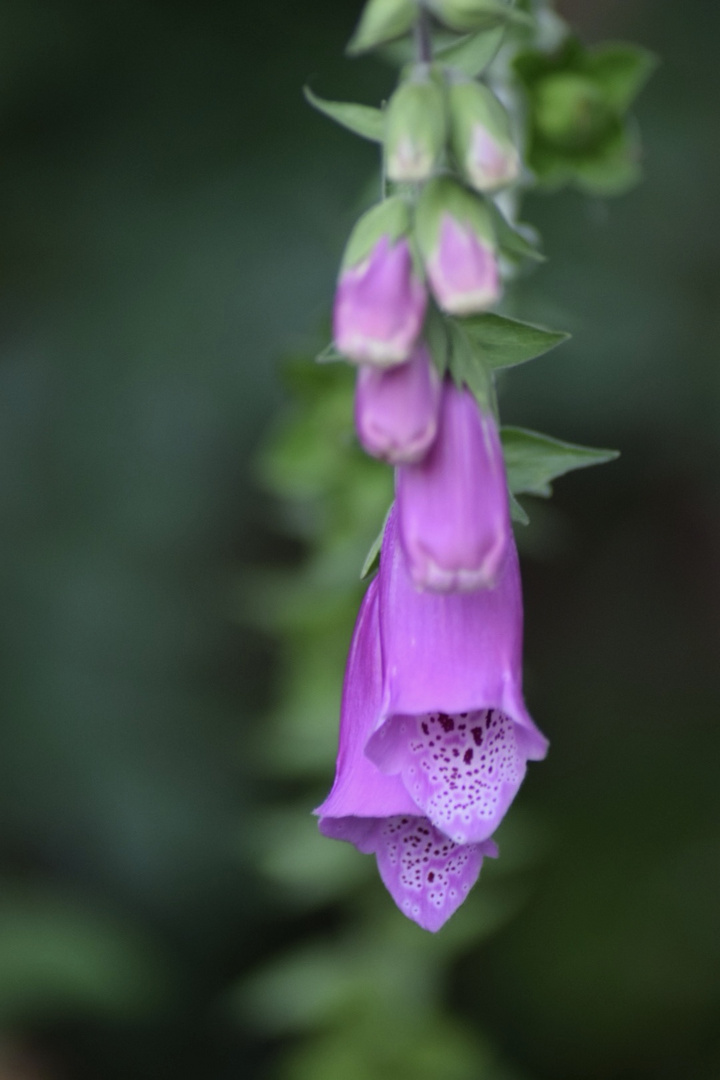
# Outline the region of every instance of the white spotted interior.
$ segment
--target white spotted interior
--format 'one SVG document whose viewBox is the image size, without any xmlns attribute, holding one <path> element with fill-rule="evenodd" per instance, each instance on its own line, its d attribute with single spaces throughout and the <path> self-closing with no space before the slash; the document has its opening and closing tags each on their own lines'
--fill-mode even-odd
<svg viewBox="0 0 720 1080">
<path fill-rule="evenodd" d="M 460 846 L 444 835 L 424 817 L 395 816 L 385 819 L 380 825 L 375 842 L 379 869 L 384 882 L 403 912 L 426 929 L 437 930 L 464 900 L 479 875 L 483 854 L 483 846 L 478 844 Z"/>
<path fill-rule="evenodd" d="M 491 822 L 494 830 L 523 778 L 525 770 L 525 760 L 518 750 L 513 721 L 498 709 L 489 709 L 453 716 L 439 713 L 399 719 L 397 736 L 406 746 L 402 774 L 409 793 L 436 826 L 459 844 L 486 838 L 489 833 L 487 826 Z"/>
</svg>

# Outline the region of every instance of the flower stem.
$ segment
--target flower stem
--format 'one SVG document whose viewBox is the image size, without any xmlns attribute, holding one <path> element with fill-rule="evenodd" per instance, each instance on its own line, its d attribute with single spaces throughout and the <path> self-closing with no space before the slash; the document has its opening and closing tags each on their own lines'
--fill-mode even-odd
<svg viewBox="0 0 720 1080">
<path fill-rule="evenodd" d="M 416 59 L 418 63 L 432 63 L 433 57 L 433 51 L 428 14 L 425 10 L 421 9 L 417 20 L 414 27 L 414 36 L 416 52 Z"/>
</svg>

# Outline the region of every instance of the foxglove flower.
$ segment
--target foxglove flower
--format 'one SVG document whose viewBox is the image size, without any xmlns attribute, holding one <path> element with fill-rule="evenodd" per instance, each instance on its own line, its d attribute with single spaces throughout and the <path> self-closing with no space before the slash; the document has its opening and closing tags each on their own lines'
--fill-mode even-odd
<svg viewBox="0 0 720 1080">
<path fill-rule="evenodd" d="M 426 346 L 421 343 L 415 349 L 410 359 L 403 364 L 384 370 L 366 365 L 361 366 L 358 371 L 355 397 L 355 423 L 360 442 L 369 454 L 395 464 L 416 462 L 422 459 L 436 436 L 441 392 L 441 383 Z"/>
<path fill-rule="evenodd" d="M 449 314 L 464 315 L 485 311 L 497 302 L 501 294 L 501 287 L 494 234 L 488 209 L 482 199 L 450 179 L 442 178 L 428 183 L 421 196 L 417 211 L 417 236 L 431 289 L 439 306 Z"/>
<path fill-rule="evenodd" d="M 430 823 L 411 797 L 400 776 L 383 774 L 365 755 L 364 746 L 377 724 L 383 693 L 382 656 L 379 623 L 379 582 L 376 577 L 370 585 L 359 613 L 351 645 L 343 690 L 339 746 L 335 783 L 327 799 L 318 809 L 320 832 L 329 837 L 348 841 L 367 854 L 375 854 L 381 878 L 401 911 L 427 930 L 436 931 L 462 903 L 479 874 L 483 857 L 498 854 L 493 840 L 459 846 Z"/>
<path fill-rule="evenodd" d="M 379 611 L 383 664 L 383 692 L 376 728 L 365 746 L 366 754 L 388 777 L 401 777 L 408 795 L 435 828 L 459 845 L 484 843 L 494 833 L 523 780 L 527 761 L 543 759 L 548 744 L 529 716 L 522 696 L 522 596 L 517 550 L 511 536 L 496 584 L 492 588 L 446 595 L 418 591 L 410 578 L 397 535 L 397 513 L 389 516 L 382 547 L 379 578 Z"/>
<path fill-rule="evenodd" d="M 517 179 L 520 168 L 520 158 L 512 139 L 508 116 L 502 104 L 486 86 L 476 81 L 455 83 L 449 90 L 451 125 L 451 141 L 454 153 L 468 182 L 479 191 L 491 192 Z"/>
<path fill-rule="evenodd" d="M 438 432 L 432 447 L 419 463 L 398 468 L 396 475 L 398 530 L 410 575 L 417 587 L 443 592 L 472 590 L 492 586 L 503 564 L 512 535 L 504 461 L 496 423 L 492 415 L 479 407 L 469 390 L 457 388 L 449 378 L 443 383 Z"/>
<path fill-rule="evenodd" d="M 347 246 L 336 292 L 333 317 L 334 340 L 339 351 L 353 361 L 385 367 L 403 362 L 408 358 L 419 336 L 424 319 L 427 297 L 424 285 L 415 269 L 408 239 L 409 221 L 407 206 L 398 197 L 383 201 L 362 217 L 354 229 Z"/>
</svg>

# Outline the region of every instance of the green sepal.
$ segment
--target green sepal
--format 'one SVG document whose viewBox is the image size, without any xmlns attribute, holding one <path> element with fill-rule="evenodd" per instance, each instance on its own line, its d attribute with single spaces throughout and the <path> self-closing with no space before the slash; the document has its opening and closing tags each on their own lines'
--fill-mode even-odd
<svg viewBox="0 0 720 1080">
<path fill-rule="evenodd" d="M 478 76 L 487 68 L 499 51 L 506 31 L 506 26 L 502 24 L 493 29 L 467 35 L 435 51 L 435 60 L 444 66 L 450 67 L 471 78 Z"/>
<path fill-rule="evenodd" d="M 331 342 L 319 353 L 315 357 L 316 363 L 323 364 L 333 363 L 341 361 L 346 361 L 346 357 L 338 351 L 333 342 Z"/>
<path fill-rule="evenodd" d="M 591 194 L 600 196 L 620 194 L 632 188 L 641 177 L 639 136 L 625 115 L 627 108 L 650 76 L 657 62 L 652 53 L 631 45 L 613 44 L 589 50 L 571 35 L 555 53 L 528 51 L 515 58 L 514 67 L 529 96 L 527 162 L 542 187 L 550 191 L 571 183 Z"/>
<path fill-rule="evenodd" d="M 525 526 L 529 524 L 530 519 L 527 513 L 523 507 L 513 494 L 509 491 L 509 506 L 511 519 L 516 522 Z"/>
<path fill-rule="evenodd" d="M 533 25 L 533 18 L 501 0 L 426 0 L 428 7 L 440 21 L 450 28 L 461 33 L 493 30 L 498 27 L 513 23 L 524 25 Z"/>
<path fill-rule="evenodd" d="M 363 564 L 360 574 L 360 580 L 365 580 L 379 569 L 382 542 L 387 522 L 392 508 L 392 504 L 388 509 L 384 518 L 382 527 L 376 537 L 373 541 Z"/>
<path fill-rule="evenodd" d="M 489 201 L 488 205 L 498 246 L 504 255 L 514 260 L 529 259 L 538 262 L 546 262 L 546 257 L 539 248 L 540 239 L 538 232 L 531 226 L 523 224 L 523 229 L 536 237 L 535 243 L 516 228 L 510 224 L 494 202 Z"/>
<path fill-rule="evenodd" d="M 466 319 L 462 323 L 453 319 L 446 319 L 446 324 L 450 342 L 450 348 L 448 369 L 458 389 L 466 386 L 472 393 L 482 410 L 497 413 L 493 381 L 491 371 L 483 362 L 484 358 L 464 330 Z"/>
<path fill-rule="evenodd" d="M 449 177 L 438 177 L 425 185 L 418 201 L 415 218 L 415 233 L 422 258 L 426 261 L 432 257 L 439 241 L 440 228 L 443 214 L 448 212 L 461 224 L 469 225 L 484 243 L 495 249 L 495 236 L 492 226 L 492 220 L 487 200 Z"/>
<path fill-rule="evenodd" d="M 465 333 L 481 356 L 484 365 L 489 371 L 519 365 L 543 354 L 568 339 L 570 335 L 566 332 L 556 331 L 491 313 L 485 313 L 464 318 L 462 323 Z"/>
<path fill-rule="evenodd" d="M 407 33 L 418 18 L 418 8 L 414 0 L 368 0 L 364 8 L 358 25 L 346 49 L 348 54 L 356 55 L 393 40 Z"/>
<path fill-rule="evenodd" d="M 410 218 L 407 203 L 399 196 L 392 196 L 375 205 L 358 220 L 351 234 L 345 249 L 342 264 L 343 268 L 355 266 L 365 258 L 383 235 L 387 235 L 391 243 L 395 243 L 400 237 L 407 234 L 410 228 Z"/>
<path fill-rule="evenodd" d="M 598 196 L 611 196 L 621 194 L 633 188 L 640 180 L 642 176 L 641 160 L 642 156 L 639 135 L 635 127 L 626 123 L 625 127 L 618 127 L 613 136 L 602 144 L 594 154 L 588 155 L 575 163 L 573 180 L 590 194 Z"/>
<path fill-rule="evenodd" d="M 607 101 L 620 115 L 626 111 L 643 88 L 659 64 L 659 58 L 649 50 L 630 44 L 618 43 L 601 46 L 589 52 L 586 61 L 586 69 L 602 87 Z"/>
<path fill-rule="evenodd" d="M 457 163 L 467 182 L 480 192 L 489 192 L 505 186 L 517 179 L 520 169 L 520 158 L 512 137 L 509 117 L 506 109 L 488 86 L 476 80 L 459 80 L 451 83 L 448 92 L 451 147 Z M 482 163 L 477 161 L 473 150 L 474 134 L 477 128 L 483 129 L 494 142 L 504 158 L 504 168 L 500 176 L 486 169 Z"/>
<path fill-rule="evenodd" d="M 433 364 L 440 378 L 444 377 L 448 370 L 450 361 L 450 342 L 447 321 L 431 298 L 429 302 L 423 331 L 423 335 L 429 350 Z"/>
<path fill-rule="evenodd" d="M 385 124 L 385 117 L 383 111 L 373 107 L 355 103 L 330 101 L 319 97 L 306 85 L 303 90 L 304 95 L 309 104 L 317 110 L 355 134 L 370 141 L 383 142 Z"/>
<path fill-rule="evenodd" d="M 528 494 L 548 498 L 552 493 L 551 481 L 571 471 L 612 461 L 620 455 L 618 451 L 586 447 L 569 443 L 535 432 L 520 428 L 506 426 L 500 429 L 509 488 L 513 495 Z"/>
</svg>

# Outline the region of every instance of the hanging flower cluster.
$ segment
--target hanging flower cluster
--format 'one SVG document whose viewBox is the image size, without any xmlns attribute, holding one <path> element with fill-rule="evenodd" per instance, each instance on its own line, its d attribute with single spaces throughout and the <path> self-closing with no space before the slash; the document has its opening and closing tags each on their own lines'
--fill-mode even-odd
<svg viewBox="0 0 720 1080">
<path fill-rule="evenodd" d="M 526 711 L 522 690 L 522 599 L 518 557 L 510 518 L 527 521 L 515 494 L 549 495 L 550 481 L 568 470 L 609 460 L 614 453 L 578 447 L 522 429 L 499 428 L 493 371 L 538 356 L 568 336 L 492 313 L 503 295 L 503 282 L 520 263 L 540 257 L 529 229 L 515 226 L 506 211 L 517 205 L 518 186 L 532 181 L 522 162 L 518 127 L 488 79 L 487 68 L 500 49 L 503 96 L 512 104 L 523 80 L 508 78 L 512 56 L 533 40 L 536 25 L 528 11 L 497 0 L 368 0 L 349 51 L 361 52 L 414 32 L 415 54 L 385 110 L 325 101 L 308 92 L 310 103 L 355 132 L 382 143 L 385 183 L 382 199 L 359 219 L 346 245 L 335 298 L 333 325 L 335 352 L 357 366 L 355 426 L 364 451 L 395 466 L 395 498 L 370 569 L 380 562 L 358 615 L 345 677 L 335 784 L 317 813 L 321 832 L 375 855 L 383 881 L 401 910 L 425 929 L 437 930 L 464 900 L 480 871 L 483 857 L 498 855 L 493 835 L 520 787 L 528 761 L 544 758 L 548 744 Z M 464 35 L 448 44 L 448 30 Z"/>
</svg>

